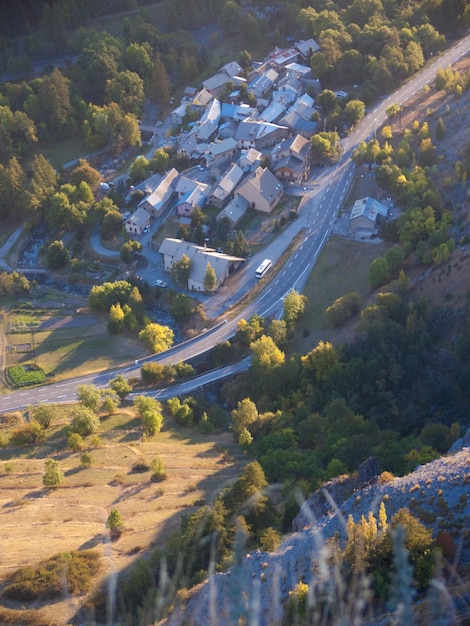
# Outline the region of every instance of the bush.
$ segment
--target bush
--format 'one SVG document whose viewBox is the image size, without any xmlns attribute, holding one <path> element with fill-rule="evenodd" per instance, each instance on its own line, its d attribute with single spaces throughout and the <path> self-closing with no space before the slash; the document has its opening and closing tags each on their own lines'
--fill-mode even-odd
<svg viewBox="0 0 470 626">
<path fill-rule="evenodd" d="M 45 464 L 45 472 L 43 476 L 43 485 L 47 488 L 55 488 L 60 486 L 64 481 L 64 475 L 60 467 L 59 462 L 53 459 L 48 459 Z"/>
<path fill-rule="evenodd" d="M 360 311 L 361 303 L 360 295 L 356 292 L 352 292 L 342 297 L 338 298 L 334 303 L 325 310 L 325 314 L 330 324 L 335 328 L 340 326 L 346 322 L 351 317 Z"/>
<path fill-rule="evenodd" d="M 151 460 L 152 478 L 153 481 L 158 482 L 165 480 L 167 478 L 167 474 L 165 470 L 163 460 L 157 455 Z"/>
<path fill-rule="evenodd" d="M 82 436 L 78 433 L 75 432 L 70 434 L 67 440 L 67 447 L 73 451 L 76 452 L 80 451 L 84 446 L 84 442 Z"/>
<path fill-rule="evenodd" d="M 123 531 L 124 526 L 124 522 L 122 517 L 118 510 L 114 508 L 109 515 L 107 520 L 106 525 L 110 530 L 112 540 L 116 539 L 120 537 Z"/>
<path fill-rule="evenodd" d="M 80 456 L 80 462 L 83 467 L 89 467 L 91 466 L 93 461 L 92 459 L 92 455 L 88 452 L 83 452 Z"/>
<path fill-rule="evenodd" d="M 17 601 L 29 602 L 39 598 L 43 600 L 61 597 L 66 593 L 74 595 L 86 593 L 91 589 L 93 576 L 98 573 L 100 566 L 100 558 L 98 552 L 91 550 L 64 552 L 41 563 L 36 568 L 29 566 L 20 569 L 12 575 L 4 591 L 4 596 Z"/>
<path fill-rule="evenodd" d="M 10 436 L 9 445 L 14 446 L 33 445 L 44 438 L 44 432 L 41 426 L 38 422 L 31 422 L 21 426 L 13 431 Z"/>
</svg>

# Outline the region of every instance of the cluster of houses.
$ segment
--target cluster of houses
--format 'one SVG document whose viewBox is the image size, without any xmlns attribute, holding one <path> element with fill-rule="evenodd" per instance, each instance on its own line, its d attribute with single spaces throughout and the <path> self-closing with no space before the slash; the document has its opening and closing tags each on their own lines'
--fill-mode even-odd
<svg viewBox="0 0 470 626">
<path fill-rule="evenodd" d="M 311 165 L 311 137 L 317 130 L 315 102 L 311 94 L 320 92 L 319 82 L 312 76 L 309 59 L 320 48 L 313 39 L 297 42 L 288 49 L 275 49 L 262 63 L 255 63 L 247 76 L 238 62 L 227 63 L 213 76 L 204 81 L 200 89 L 187 87 L 180 104 L 171 112 L 172 125 L 180 128 L 190 118 L 189 129 L 178 135 L 177 153 L 187 157 L 197 164 L 196 173 L 180 173 L 173 168 L 163 176 L 154 176 L 144 183 L 146 194 L 135 211 L 125 222 L 127 232 L 135 236 L 149 231 L 151 218 L 158 218 L 171 201 L 175 200 L 176 212 L 183 224 L 196 208 L 202 209 L 208 205 L 220 209 L 217 219 L 227 219 L 231 230 L 235 228 L 249 208 L 269 215 L 283 196 L 286 181 L 299 184 L 309 176 Z M 192 289 L 203 290 L 204 267 L 209 261 L 216 271 L 218 287 L 241 260 L 218 252 L 176 240 L 165 240 L 160 250 L 167 270 L 185 253 L 192 259 L 190 283 Z M 256 101 L 256 107 L 242 102 L 242 93 L 251 94 L 250 102 Z M 224 93 L 223 103 L 217 97 Z M 263 162 L 269 162 L 269 167 L 263 167 Z"/>
</svg>

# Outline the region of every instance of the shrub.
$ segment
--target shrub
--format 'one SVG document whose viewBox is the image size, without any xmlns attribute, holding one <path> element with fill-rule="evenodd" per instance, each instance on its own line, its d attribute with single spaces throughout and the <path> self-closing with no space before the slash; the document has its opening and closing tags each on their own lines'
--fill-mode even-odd
<svg viewBox="0 0 470 626">
<path fill-rule="evenodd" d="M 167 474 L 165 470 L 163 460 L 157 455 L 151 460 L 152 478 L 153 481 L 158 482 L 165 480 L 167 478 Z"/>
<path fill-rule="evenodd" d="M 83 452 L 80 456 L 80 462 L 83 467 L 90 467 L 92 464 L 92 455 L 88 452 Z"/>
<path fill-rule="evenodd" d="M 352 292 L 335 300 L 335 302 L 325 310 L 325 314 L 330 324 L 334 327 L 338 327 L 345 323 L 348 319 L 360 311 L 361 303 L 360 295 L 356 292 Z"/>
<path fill-rule="evenodd" d="M 107 519 L 106 525 L 110 530 L 112 540 L 119 538 L 121 536 L 124 526 L 124 522 L 122 517 L 118 510 L 114 508 L 110 513 Z"/>
<path fill-rule="evenodd" d="M 9 444 L 13 446 L 33 445 L 38 442 L 44 439 L 44 432 L 40 425 L 36 422 L 32 422 L 23 425 L 13 431 L 10 436 Z"/>
<path fill-rule="evenodd" d="M 385 471 L 380 474 L 379 479 L 379 483 L 382 484 L 393 482 L 394 478 L 394 474 L 388 471 Z"/>
<path fill-rule="evenodd" d="M 73 451 L 76 452 L 80 451 L 84 446 L 84 442 L 82 436 L 78 433 L 71 433 L 68 438 L 67 441 L 67 447 Z"/>
<path fill-rule="evenodd" d="M 14 600 L 26 602 L 32 601 L 38 598 L 42 600 L 61 597 L 66 592 L 70 594 L 80 594 L 88 592 L 91 588 L 92 578 L 98 573 L 100 566 L 100 558 L 98 552 L 91 550 L 64 552 L 41 563 L 36 568 L 29 566 L 22 568 L 13 574 L 4 591 L 5 596 Z"/>
<path fill-rule="evenodd" d="M 64 481 L 64 475 L 60 467 L 59 462 L 53 459 L 47 459 L 45 466 L 45 472 L 43 476 L 43 485 L 47 488 L 55 488 L 61 485 Z"/>
</svg>

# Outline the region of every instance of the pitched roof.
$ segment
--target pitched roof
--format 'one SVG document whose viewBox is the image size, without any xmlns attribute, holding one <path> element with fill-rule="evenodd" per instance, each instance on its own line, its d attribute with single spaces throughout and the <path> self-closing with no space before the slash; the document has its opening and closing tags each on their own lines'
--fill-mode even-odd
<svg viewBox="0 0 470 626">
<path fill-rule="evenodd" d="M 308 57 L 312 52 L 317 52 L 320 48 L 319 44 L 312 38 L 306 40 L 302 40 L 295 42 L 295 46 L 304 58 Z"/>
<path fill-rule="evenodd" d="M 174 190 L 172 185 L 179 174 L 175 168 L 173 168 L 167 172 L 153 192 L 148 195 L 139 205 L 139 206 L 145 203 L 148 203 L 157 211 L 169 200 Z"/>
<path fill-rule="evenodd" d="M 248 200 L 241 196 L 237 196 L 230 201 L 222 211 L 218 214 L 217 219 L 219 220 L 225 217 L 227 217 L 232 223 L 236 224 L 245 214 L 247 210 L 249 205 Z"/>
<path fill-rule="evenodd" d="M 138 228 L 143 228 L 149 223 L 150 217 L 149 213 L 142 207 L 138 207 L 134 213 L 130 216 L 126 222 L 126 224 L 131 224 Z"/>
<path fill-rule="evenodd" d="M 256 192 L 271 204 L 272 199 L 279 196 L 279 190 L 282 185 L 272 172 L 267 167 L 265 168 L 259 166 L 253 173 L 238 189 L 241 195 L 243 195 L 243 189 L 246 185 L 252 187 Z"/>
<path fill-rule="evenodd" d="M 243 70 L 243 69 L 237 62 L 233 61 L 229 62 L 222 66 L 223 67 L 219 70 L 226 72 L 229 76 L 234 77 L 239 75 Z"/>
<path fill-rule="evenodd" d="M 237 164 L 233 164 L 226 174 L 224 175 L 214 187 L 211 193 L 211 195 L 218 199 L 222 201 L 229 196 L 242 177 L 244 173 L 242 169 Z"/>
<path fill-rule="evenodd" d="M 209 152 L 214 156 L 218 156 L 218 155 L 228 151 L 236 150 L 238 144 L 234 137 L 229 137 L 225 139 L 220 141 L 212 142 L 208 145 L 207 152 Z"/>
<path fill-rule="evenodd" d="M 359 217 L 364 217 L 375 223 L 378 215 L 385 217 L 388 215 L 388 207 L 377 200 L 367 196 L 367 197 L 356 200 L 352 208 L 350 216 L 350 221 Z"/>
<path fill-rule="evenodd" d="M 165 238 L 159 248 L 160 253 L 171 256 L 174 260 L 180 260 L 184 254 L 192 260 L 190 278 L 193 281 L 203 284 L 208 262 L 210 262 L 216 274 L 218 282 L 222 280 L 226 274 L 227 266 L 230 262 L 243 261 L 246 259 L 221 253 L 217 253 L 214 249 L 201 246 L 181 240 L 172 238 Z"/>
<path fill-rule="evenodd" d="M 191 104 L 195 106 L 206 106 L 212 101 L 214 97 L 208 90 L 203 87 L 198 93 L 196 93 L 192 100 Z"/>
</svg>

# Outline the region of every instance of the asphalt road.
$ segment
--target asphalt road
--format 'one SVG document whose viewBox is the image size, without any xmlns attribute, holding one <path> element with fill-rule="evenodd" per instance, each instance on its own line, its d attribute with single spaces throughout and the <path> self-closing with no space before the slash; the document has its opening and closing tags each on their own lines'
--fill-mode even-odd
<svg viewBox="0 0 470 626">
<path fill-rule="evenodd" d="M 238 300 L 253 287 L 257 280 L 253 274 L 261 257 L 271 258 L 275 264 L 297 235 L 302 240 L 279 271 L 273 269 L 263 280 L 265 287 L 257 298 L 234 319 L 222 323 L 210 330 L 159 355 L 147 357 L 122 369 L 104 372 L 38 388 L 16 391 L 0 396 L 0 413 L 23 409 L 29 405 L 41 402 L 70 402 L 76 399 L 76 386 L 83 384 L 91 384 L 101 387 L 107 386 L 109 380 L 120 373 L 128 378 L 137 376 L 142 363 L 151 360 L 167 363 L 183 361 L 204 353 L 218 343 L 226 340 L 234 335 L 238 321 L 243 318 L 248 319 L 256 313 L 262 316 L 280 314 L 283 298 L 291 288 L 301 292 L 323 246 L 330 234 L 337 214 L 343 203 L 353 179 L 354 165 L 350 157 L 354 148 L 359 142 L 371 137 L 387 118 L 386 109 L 392 104 L 404 105 L 408 99 L 433 81 L 437 70 L 452 65 L 470 51 L 470 34 L 429 64 L 425 69 L 388 97 L 380 101 L 349 136 L 342 140 L 343 153 L 337 164 L 331 168 L 325 168 L 316 181 L 320 184 L 307 190 L 301 202 L 298 219 L 294 222 L 269 246 L 239 273 L 236 286 L 230 285 L 232 291 L 225 305 Z M 216 371 L 167 390 L 152 392 L 156 397 L 162 398 L 187 392 L 217 378 L 231 375 L 226 368 Z M 229 367 L 249 367 L 246 362 Z"/>
</svg>

